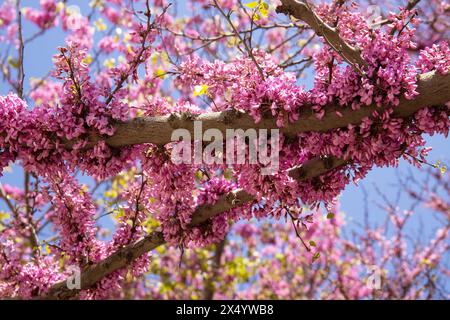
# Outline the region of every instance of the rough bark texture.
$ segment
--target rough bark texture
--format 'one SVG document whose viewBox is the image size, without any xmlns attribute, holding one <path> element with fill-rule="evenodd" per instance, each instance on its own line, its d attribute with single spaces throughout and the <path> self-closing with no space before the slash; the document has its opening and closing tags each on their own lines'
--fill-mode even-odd
<svg viewBox="0 0 450 320">
<path fill-rule="evenodd" d="M 311 8 L 307 3 L 294 0 L 281 0 L 282 5 L 277 7 L 276 11 L 279 13 L 283 13 L 305 22 L 314 30 L 317 35 L 322 36 L 331 47 L 346 61 L 355 68 L 358 72 L 362 73 L 361 69 L 358 67 L 366 65 L 366 62 L 362 59 L 360 50 L 350 45 L 340 37 L 337 28 L 332 27 L 325 23 Z"/>
<path fill-rule="evenodd" d="M 106 138 L 106 143 L 113 147 L 118 147 L 146 143 L 153 143 L 159 145 L 163 145 L 172 141 L 171 136 L 174 129 L 181 128 L 187 129 L 194 139 L 194 121 L 201 121 L 203 131 L 214 128 L 219 130 L 225 135 L 227 129 L 274 129 L 278 128 L 273 118 L 263 118 L 257 125 L 251 116 L 242 112 L 233 110 L 214 112 L 197 115 L 176 114 L 164 116 L 139 118 L 115 125 L 116 131 L 113 136 Z M 348 107 L 329 105 L 324 116 L 320 121 L 307 106 L 296 122 L 288 124 L 279 130 L 284 134 L 291 137 L 298 133 L 311 131 L 324 132 L 334 129 L 346 127 L 350 124 L 357 125 L 366 117 L 370 117 L 375 111 L 380 112 L 387 107 L 379 107 L 375 105 L 365 106 L 355 111 Z M 450 100 L 450 74 L 440 75 L 432 71 L 419 76 L 417 84 L 419 95 L 413 101 L 402 97 L 399 105 L 394 108 L 394 117 L 404 118 L 412 115 L 422 107 L 429 106 L 443 105 Z M 91 141 L 88 147 L 93 145 L 102 138 L 92 134 Z M 67 147 L 73 146 L 74 142 L 70 141 L 66 143 Z M 336 110 L 340 112 L 342 116 L 336 114 Z"/>
</svg>

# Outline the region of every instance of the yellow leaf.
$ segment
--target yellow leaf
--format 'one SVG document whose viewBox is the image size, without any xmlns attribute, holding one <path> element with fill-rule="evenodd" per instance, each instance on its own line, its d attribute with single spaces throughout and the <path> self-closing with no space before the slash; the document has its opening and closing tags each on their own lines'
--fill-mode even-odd
<svg viewBox="0 0 450 320">
<path fill-rule="evenodd" d="M 8 64 L 14 68 L 16 69 L 19 68 L 19 64 L 18 60 L 11 57 L 8 57 Z"/>
<path fill-rule="evenodd" d="M 313 256 L 312 262 L 314 262 L 318 259 L 320 258 L 320 253 L 318 252 L 316 252 Z"/>
<path fill-rule="evenodd" d="M 198 85 L 194 87 L 194 96 L 199 96 L 204 95 L 208 93 L 208 88 L 210 88 L 206 85 Z"/>
<path fill-rule="evenodd" d="M 109 191 L 105 191 L 104 195 L 105 197 L 114 199 L 115 198 L 118 196 L 118 192 L 115 190 L 107 190 Z"/>
<path fill-rule="evenodd" d="M 130 41 L 131 39 L 131 35 L 128 33 L 126 33 L 123 38 L 123 41 L 126 43 Z"/>
<path fill-rule="evenodd" d="M 64 2 L 61 1 L 57 3 L 56 8 L 56 13 L 57 13 L 61 12 L 62 8 L 63 10 L 65 5 Z"/>
<path fill-rule="evenodd" d="M 430 260 L 428 259 L 424 259 L 426 258 L 422 259 L 421 261 L 424 265 L 431 266 L 432 264 Z"/>
<path fill-rule="evenodd" d="M 115 65 L 115 59 L 113 58 L 109 59 L 108 59 L 104 61 L 104 66 L 109 69 L 112 69 Z"/>
<path fill-rule="evenodd" d="M 227 41 L 226 46 L 230 48 L 237 46 L 240 42 L 239 38 L 235 37 L 232 37 Z"/>
<path fill-rule="evenodd" d="M 269 9 L 269 5 L 264 1 L 260 1 L 262 0 L 258 1 L 254 1 L 247 4 L 245 4 L 245 6 L 251 9 L 254 9 L 254 13 L 255 12 L 252 18 L 254 21 L 258 21 L 261 17 L 267 18 L 268 17 Z"/>
<path fill-rule="evenodd" d="M 198 182 L 202 182 L 203 180 L 203 174 L 201 170 L 199 170 L 195 172 L 195 177 L 197 181 Z"/>
<path fill-rule="evenodd" d="M 446 166 L 442 166 L 440 169 L 440 172 L 442 175 L 446 173 L 447 169 Z"/>
<path fill-rule="evenodd" d="M 0 212 L 0 220 L 6 220 L 10 218 L 10 214 L 6 212 Z"/>
<path fill-rule="evenodd" d="M 268 14 L 268 11 L 269 7 L 267 3 L 263 2 L 261 3 L 260 3 L 259 7 L 259 11 L 264 18 L 267 18 Z"/>
<path fill-rule="evenodd" d="M 116 216 L 115 214 L 117 220 L 118 220 L 123 217 L 125 216 L 125 212 L 123 208 L 119 208 L 116 212 Z"/>
<path fill-rule="evenodd" d="M 158 58 L 158 54 L 157 53 L 153 53 L 151 56 L 151 60 L 153 65 L 156 65 L 157 63 Z"/>
<path fill-rule="evenodd" d="M 155 77 L 161 78 L 164 79 L 165 77 L 165 70 L 161 68 L 158 68 L 154 73 Z"/>
<path fill-rule="evenodd" d="M 100 18 L 94 22 L 94 24 L 98 31 L 104 31 L 107 29 L 107 25 L 104 22 L 102 18 Z"/>
<path fill-rule="evenodd" d="M 276 259 L 281 260 L 284 258 L 284 257 L 282 253 L 276 253 L 275 256 Z"/>
<path fill-rule="evenodd" d="M 251 9 L 252 9 L 256 8 L 259 4 L 259 1 L 255 1 L 245 4 L 245 6 Z"/>
<path fill-rule="evenodd" d="M 307 40 L 305 39 L 300 39 L 297 43 L 298 46 L 303 47 L 307 42 Z"/>
</svg>

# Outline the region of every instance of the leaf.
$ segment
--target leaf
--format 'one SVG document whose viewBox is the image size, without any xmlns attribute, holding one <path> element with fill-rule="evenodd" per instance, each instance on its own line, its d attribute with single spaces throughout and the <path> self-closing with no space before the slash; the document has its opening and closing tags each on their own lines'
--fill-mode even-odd
<svg viewBox="0 0 450 320">
<path fill-rule="evenodd" d="M 195 173 L 195 178 L 197 182 L 202 182 L 203 180 L 203 174 L 201 170 L 197 170 Z"/>
<path fill-rule="evenodd" d="M 19 62 L 18 60 L 11 57 L 8 57 L 8 61 L 7 59 L 9 65 L 14 68 L 17 69 L 19 68 Z"/>
<path fill-rule="evenodd" d="M 255 1 L 245 4 L 244 5 L 249 8 L 252 9 L 256 8 L 259 4 L 260 1 Z"/>
<path fill-rule="evenodd" d="M 6 212 L 0 212 L 0 221 L 9 219 L 10 218 L 10 214 Z"/>
<path fill-rule="evenodd" d="M 333 214 L 335 213 L 329 212 L 326 217 L 328 218 L 326 219 L 333 219 L 335 215 Z"/>
<path fill-rule="evenodd" d="M 125 210 L 122 208 L 118 208 L 115 212 L 115 216 L 118 221 L 121 218 L 125 217 Z"/>
<path fill-rule="evenodd" d="M 269 17 L 268 16 L 269 10 L 268 12 L 269 6 L 267 3 L 263 2 L 261 2 L 259 6 L 259 11 L 261 15 L 265 18 Z"/>
<path fill-rule="evenodd" d="M 204 95 L 208 93 L 208 88 L 210 88 L 206 85 L 202 84 L 203 85 L 198 85 L 194 87 L 194 96 L 199 96 Z"/>
<path fill-rule="evenodd" d="M 91 64 L 93 60 L 93 59 L 91 55 L 87 55 L 84 59 L 83 57 L 82 63 L 86 64 L 87 65 Z"/>
<path fill-rule="evenodd" d="M 313 256 L 312 262 L 315 262 L 319 257 L 320 259 L 320 252 L 316 252 Z"/>
<path fill-rule="evenodd" d="M 233 177 L 233 173 L 231 169 L 227 168 L 228 169 L 225 169 L 223 174 L 225 179 L 227 180 L 231 180 Z"/>
<path fill-rule="evenodd" d="M 104 61 L 104 66 L 109 69 L 111 69 L 115 66 L 115 62 L 116 62 L 114 58 L 111 58 Z"/>
<path fill-rule="evenodd" d="M 447 169 L 446 166 L 442 166 L 441 168 L 440 166 L 440 172 L 442 175 L 446 173 Z"/>
<path fill-rule="evenodd" d="M 310 246 L 315 247 L 316 247 L 316 245 L 315 241 L 311 240 L 309 242 Z"/>
<path fill-rule="evenodd" d="M 240 39 L 236 37 L 232 37 L 227 41 L 226 46 L 230 48 L 237 46 L 238 44 L 239 46 L 240 40 Z"/>
<path fill-rule="evenodd" d="M 114 189 L 112 190 L 108 190 L 104 192 L 104 196 L 107 198 L 113 199 L 118 197 L 118 193 L 116 189 L 115 191 Z"/>
<path fill-rule="evenodd" d="M 101 31 L 105 31 L 107 29 L 107 25 L 102 21 L 104 20 L 100 18 L 94 22 L 94 24 L 97 30 L 101 32 Z"/>
<path fill-rule="evenodd" d="M 161 68 L 159 68 L 154 72 L 154 76 L 158 78 L 164 79 L 165 77 L 165 70 Z"/>
</svg>

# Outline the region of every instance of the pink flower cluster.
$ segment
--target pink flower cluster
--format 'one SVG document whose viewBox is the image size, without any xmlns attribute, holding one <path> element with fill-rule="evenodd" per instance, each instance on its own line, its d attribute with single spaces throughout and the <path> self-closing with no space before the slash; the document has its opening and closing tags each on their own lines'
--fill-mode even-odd
<svg viewBox="0 0 450 320">
<path fill-rule="evenodd" d="M 57 2 L 54 0 L 40 0 L 40 9 L 30 8 L 26 8 L 23 10 L 24 16 L 27 19 L 31 22 L 35 24 L 41 29 L 48 29 L 54 27 L 57 23 L 57 17 L 59 13 L 59 10 L 57 6 Z"/>
<path fill-rule="evenodd" d="M 64 81 L 61 91 L 62 95 L 58 105 L 43 105 L 29 110 L 23 101 L 13 94 L 0 98 L 1 112 L 0 146 L 2 151 L 0 161 L 3 168 L 8 162 L 18 159 L 22 160 L 27 168 L 44 174 L 63 159 L 72 169 L 76 166 L 98 177 L 114 174 L 124 168 L 124 164 L 132 162 L 134 153 L 131 147 L 120 150 L 113 150 L 103 141 L 94 144 L 93 148 L 85 148 L 92 134 L 109 136 L 115 133 L 110 121 L 117 120 L 124 120 L 128 118 L 128 106 L 121 101 L 121 92 L 117 93 L 108 105 L 100 99 L 108 94 L 100 88 L 95 87 L 89 82 L 88 68 L 83 62 L 86 52 L 76 46 L 69 49 L 61 49 L 61 54 L 55 56 L 56 76 Z M 75 144 L 67 145 L 69 140 L 76 140 Z"/>
<path fill-rule="evenodd" d="M 432 46 L 420 51 L 419 57 L 417 63 L 419 69 L 423 72 L 431 71 L 436 70 L 440 74 L 444 75 L 450 73 L 450 60 L 449 58 L 450 54 L 450 50 L 448 42 L 442 41 L 437 44 L 433 44 Z"/>
<path fill-rule="evenodd" d="M 180 75 L 177 83 L 185 88 L 186 93 L 191 92 L 194 85 L 208 85 L 208 95 L 217 100 L 216 107 L 217 111 L 229 109 L 243 110 L 250 114 L 257 123 L 261 121 L 262 117 L 270 115 L 277 119 L 277 125 L 281 127 L 297 120 L 301 106 L 307 103 L 307 95 L 296 84 L 296 79 L 293 74 L 285 73 L 276 63 L 272 56 L 264 52 L 255 50 L 253 54 L 256 62 L 263 73 L 265 79 L 263 79 L 254 61 L 248 57 L 242 56 L 227 64 L 221 61 L 210 62 L 202 61 L 196 56 L 190 57 L 179 66 Z"/>
<path fill-rule="evenodd" d="M 52 176 L 48 177 L 50 187 L 53 191 L 48 194 L 48 202 L 53 204 L 53 209 L 48 212 L 47 217 L 57 229 L 60 238 L 57 250 L 63 252 L 69 263 L 73 264 L 82 265 L 89 262 L 97 262 L 103 257 L 100 252 L 102 245 L 96 240 L 96 233 L 95 218 L 96 208 L 87 190 L 83 190 L 74 179 L 66 172 L 53 172 Z"/>
</svg>

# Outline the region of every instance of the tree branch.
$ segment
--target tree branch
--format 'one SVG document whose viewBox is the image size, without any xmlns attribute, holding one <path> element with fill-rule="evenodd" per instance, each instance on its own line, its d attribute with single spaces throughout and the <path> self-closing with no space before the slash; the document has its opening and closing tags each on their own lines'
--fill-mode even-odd
<svg viewBox="0 0 450 320">
<path fill-rule="evenodd" d="M 81 273 L 81 289 L 88 289 L 104 277 L 117 270 L 126 267 L 132 261 L 145 253 L 153 250 L 166 242 L 161 231 L 155 231 L 133 244 L 126 246 L 102 261 L 89 267 Z M 216 215 L 229 210 L 240 207 L 254 200 L 253 196 L 242 189 L 238 189 L 230 192 L 220 197 L 214 204 L 210 204 L 198 207 L 194 213 L 191 224 L 192 227 L 198 226 L 205 222 Z M 323 159 L 314 159 L 306 162 L 303 166 L 294 168 L 288 171 L 290 176 L 299 176 L 298 180 L 303 181 L 322 174 L 343 165 L 346 162 L 333 158 L 325 158 Z M 47 299 L 68 299 L 77 295 L 79 290 L 74 289 L 72 290 L 68 289 L 66 281 L 63 281 L 54 285 L 49 291 L 47 295 L 42 298 Z"/>
<path fill-rule="evenodd" d="M 323 21 L 311 8 L 307 2 L 301 2 L 294 0 L 281 0 L 282 4 L 276 8 L 276 13 L 283 13 L 294 17 L 294 18 L 302 20 L 308 24 L 319 36 L 323 36 L 327 43 L 348 63 L 362 76 L 364 72 L 360 69 L 360 65 L 365 67 L 366 63 L 361 56 L 361 53 L 359 49 L 352 46 L 343 39 L 340 36 L 337 28 L 330 26 Z"/>
<path fill-rule="evenodd" d="M 263 119 L 260 123 L 255 125 L 254 120 L 245 114 L 234 111 L 210 113 L 188 118 L 178 115 L 137 119 L 126 123 L 118 124 L 116 133 L 106 140 L 109 145 L 116 147 L 149 142 L 159 144 L 170 142 L 171 131 L 178 127 L 183 127 L 193 132 L 193 123 L 194 119 L 203 121 L 203 128 L 217 128 L 223 132 L 229 128 L 276 128 L 276 123 L 270 119 Z M 156 231 L 135 243 L 121 249 L 103 261 L 88 268 L 81 275 L 81 288 L 86 289 L 91 287 L 105 276 L 119 269 L 127 266 L 131 261 L 165 243 L 162 232 Z M 394 116 L 399 117 L 408 117 L 424 106 L 442 105 L 450 100 L 450 75 L 437 75 L 433 71 L 420 76 L 418 82 L 419 97 L 411 102 L 402 97 L 399 105 L 395 107 Z M 325 131 L 346 126 L 350 124 L 358 124 L 362 119 L 371 115 L 373 111 L 384 109 L 373 106 L 368 106 L 356 111 L 347 108 L 341 111 L 343 117 L 336 116 L 334 112 L 329 111 L 322 120 L 318 120 L 312 115 L 302 115 L 298 121 L 280 130 L 284 133 L 290 135 L 307 131 Z M 238 208 L 254 200 L 253 196 L 242 189 L 238 189 L 222 196 L 212 205 L 201 206 L 194 213 L 191 226 L 197 226 L 216 215 L 234 208 Z M 307 162 L 302 166 L 289 169 L 289 175 L 293 178 L 299 180 L 306 180 L 320 175 L 345 164 L 346 160 L 331 158 L 313 159 Z M 66 299 L 76 295 L 79 290 L 69 290 L 64 281 L 53 286 L 45 298 L 50 299 Z"/>
<path fill-rule="evenodd" d="M 16 2 L 16 7 L 18 18 L 17 17 L 18 33 L 18 39 L 19 45 L 18 52 L 19 50 L 18 65 L 17 93 L 19 97 L 19 98 L 23 99 L 23 91 L 25 74 L 24 71 L 24 45 L 22 33 L 22 21 L 21 2 L 22 1 L 18 0 Z"/>
<path fill-rule="evenodd" d="M 116 148 L 145 143 L 150 143 L 161 145 L 171 142 L 172 131 L 179 128 L 187 129 L 194 137 L 194 121 L 201 121 L 203 130 L 213 128 L 221 131 L 225 135 L 227 129 L 278 129 L 288 137 L 292 137 L 299 133 L 312 131 L 325 132 L 334 129 L 346 127 L 350 124 L 357 125 L 365 118 L 371 116 L 375 110 L 379 112 L 391 107 L 389 106 L 378 107 L 373 103 L 372 105 L 362 107 L 358 110 L 353 110 L 349 107 L 331 105 L 325 108 L 326 112 L 322 119 L 318 119 L 312 110 L 308 108 L 301 112 L 298 120 L 281 128 L 276 125 L 276 120 L 271 117 L 261 119 L 260 123 L 255 123 L 254 119 L 249 115 L 241 111 L 233 110 L 205 113 L 197 115 L 183 114 L 175 114 L 162 116 L 137 118 L 121 123 L 115 123 L 115 133 L 111 137 L 104 138 L 92 133 L 87 148 L 91 148 L 99 141 L 104 139 L 109 146 Z M 412 101 L 401 96 L 399 105 L 395 107 L 393 117 L 404 118 L 411 116 L 422 107 L 440 105 L 450 101 L 450 74 L 444 75 L 437 74 L 434 71 L 419 75 L 417 82 L 417 91 L 419 95 Z M 64 144 L 70 149 L 77 141 L 68 141 Z M 335 114 L 338 110 L 342 116 Z"/>
</svg>

